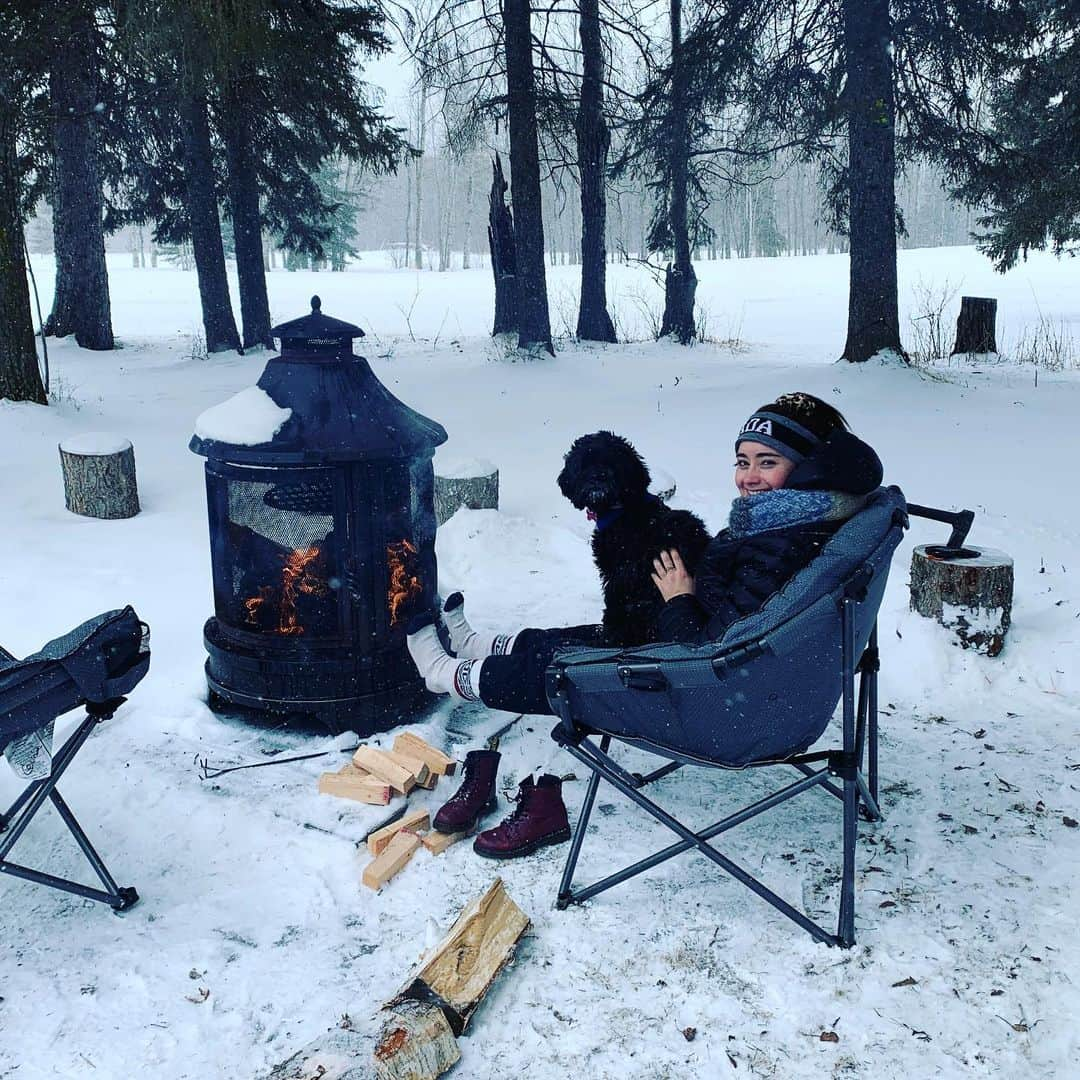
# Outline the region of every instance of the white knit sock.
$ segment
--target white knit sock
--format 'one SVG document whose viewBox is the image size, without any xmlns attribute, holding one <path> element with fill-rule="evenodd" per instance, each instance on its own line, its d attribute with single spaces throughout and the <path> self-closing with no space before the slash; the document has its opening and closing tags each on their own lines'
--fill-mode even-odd
<svg viewBox="0 0 1080 1080">
<path fill-rule="evenodd" d="M 449 655 L 444 649 L 433 624 L 430 624 L 407 636 L 407 645 L 409 652 L 429 691 L 438 694 L 449 694 L 458 701 L 478 701 L 479 676 L 482 660 L 475 658 L 460 660 Z"/>
<path fill-rule="evenodd" d="M 450 634 L 452 648 L 459 658 L 472 658 L 481 659 L 489 655 L 507 655 L 511 650 L 516 634 L 482 634 L 475 631 L 467 621 L 464 611 L 464 599 L 461 593 L 457 592 L 448 597 L 443 610 L 443 620 Z"/>
</svg>

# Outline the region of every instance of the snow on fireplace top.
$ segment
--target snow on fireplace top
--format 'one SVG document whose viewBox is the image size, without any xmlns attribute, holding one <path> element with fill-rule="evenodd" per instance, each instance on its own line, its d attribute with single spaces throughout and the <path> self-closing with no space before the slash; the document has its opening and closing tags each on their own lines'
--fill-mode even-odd
<svg viewBox="0 0 1080 1080">
<path fill-rule="evenodd" d="M 198 438 L 242 446 L 254 446 L 271 441 L 292 414 L 292 408 L 280 408 L 266 392 L 256 385 L 241 391 L 225 401 L 206 410 L 195 421 L 195 432 Z"/>
</svg>

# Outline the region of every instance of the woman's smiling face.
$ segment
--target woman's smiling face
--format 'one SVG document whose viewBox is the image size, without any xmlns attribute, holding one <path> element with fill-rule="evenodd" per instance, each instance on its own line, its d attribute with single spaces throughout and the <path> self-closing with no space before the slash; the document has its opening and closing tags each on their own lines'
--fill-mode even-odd
<svg viewBox="0 0 1080 1080">
<path fill-rule="evenodd" d="M 739 443 L 736 453 L 735 484 L 741 496 L 747 496 L 784 487 L 787 479 L 796 464 L 767 445 L 747 440 Z"/>
</svg>

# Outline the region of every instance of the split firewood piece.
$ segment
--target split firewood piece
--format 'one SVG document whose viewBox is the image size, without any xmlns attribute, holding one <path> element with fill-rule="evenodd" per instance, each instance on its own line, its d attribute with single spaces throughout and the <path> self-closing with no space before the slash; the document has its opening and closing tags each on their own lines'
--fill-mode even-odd
<svg viewBox="0 0 1080 1080">
<path fill-rule="evenodd" d="M 321 775 L 318 782 L 318 792 L 374 805 L 386 805 L 391 799 L 391 788 L 388 783 L 375 777 L 366 771 L 347 763 L 342 769 L 336 772 L 326 772 Z"/>
<path fill-rule="evenodd" d="M 387 1010 L 374 1053 L 375 1076 L 382 1080 L 433 1080 L 453 1066 L 461 1056 L 456 1038 L 443 1012 L 437 1005 L 411 1000 L 404 1000 Z"/>
<path fill-rule="evenodd" d="M 407 830 L 400 830 L 394 835 L 376 858 L 371 861 L 363 871 L 362 880 L 364 885 L 376 891 L 405 867 L 421 844 L 420 837 L 414 832 Z"/>
<path fill-rule="evenodd" d="M 420 809 L 408 812 L 400 818 L 370 834 L 367 838 L 367 846 L 370 853 L 374 856 L 378 856 L 382 852 L 397 833 L 403 830 L 410 830 L 418 834 L 430 828 L 429 811 Z"/>
<path fill-rule="evenodd" d="M 439 1003 L 455 1035 L 460 1035 L 470 1018 L 499 973 L 513 957 L 518 942 L 530 924 L 530 920 L 506 893 L 501 879 L 496 879 L 487 892 L 469 903 L 461 913 L 445 939 L 425 961 L 409 982 L 387 1006 L 392 1009 L 406 999 Z"/>
<path fill-rule="evenodd" d="M 416 786 L 416 780 L 409 771 L 399 764 L 385 752 L 373 747 L 359 746 L 353 756 L 353 764 L 386 782 L 396 791 L 405 795 Z"/>
<path fill-rule="evenodd" d="M 444 753 L 431 746 L 418 736 L 409 732 L 405 732 L 396 736 L 393 745 L 394 751 L 424 761 L 432 772 L 441 775 L 453 775 L 457 763 Z"/>
<path fill-rule="evenodd" d="M 417 785 L 427 790 L 434 790 L 438 784 L 439 778 L 439 774 L 430 770 L 426 781 L 421 784 Z"/>
<path fill-rule="evenodd" d="M 426 833 L 422 838 L 422 843 L 425 848 L 434 855 L 442 854 L 449 847 L 472 834 L 472 829 L 455 833 L 447 834 L 436 831 Z"/>
<path fill-rule="evenodd" d="M 388 757 L 405 769 L 413 776 L 417 786 L 425 787 L 430 776 L 431 772 L 426 764 L 420 759 L 394 751 L 385 751 Z"/>
</svg>

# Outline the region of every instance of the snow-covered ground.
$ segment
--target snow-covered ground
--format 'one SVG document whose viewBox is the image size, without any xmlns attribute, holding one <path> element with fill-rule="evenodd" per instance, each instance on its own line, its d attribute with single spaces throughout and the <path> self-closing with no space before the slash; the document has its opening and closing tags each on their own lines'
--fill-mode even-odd
<svg viewBox="0 0 1080 1080">
<path fill-rule="evenodd" d="M 819 945 L 696 855 L 674 860 L 581 908 L 559 913 L 552 906 L 565 847 L 499 866 L 478 859 L 464 843 L 435 859 L 423 852 L 377 896 L 361 887 L 358 839 L 387 812 L 316 795 L 316 777 L 355 741 L 271 733 L 220 720 L 204 705 L 202 622 L 212 610 L 202 461 L 186 449 L 196 416 L 257 380 L 267 355 L 199 357 L 197 296 L 193 273 L 110 266 L 118 351 L 100 355 L 52 342 L 54 408 L 0 402 L 3 645 L 20 656 L 96 612 L 129 603 L 152 625 L 153 667 L 123 710 L 88 742 L 62 787 L 121 883 L 137 885 L 143 901 L 126 915 L 6 877 L 0 880 L 0 1077 L 257 1078 L 348 1016 L 361 1033 L 426 944 L 428 919 L 442 927 L 499 872 L 534 926 L 462 1040 L 462 1078 L 577 1077 L 647 1080 L 682 1076 L 1075 1077 L 1080 1069 L 1080 946 L 1074 909 L 1080 874 L 1080 819 L 1080 508 L 1072 474 L 1080 447 L 1080 375 L 999 362 L 908 369 L 892 363 L 835 364 L 847 321 L 845 256 L 701 263 L 699 297 L 711 336 L 741 345 L 562 345 L 556 358 L 518 363 L 488 336 L 492 292 L 487 269 L 443 274 L 388 270 L 374 254 L 347 274 L 273 273 L 268 280 L 275 319 L 299 316 L 317 291 L 327 313 L 364 326 L 363 351 L 392 392 L 448 428 L 452 457 L 488 459 L 500 468 L 501 510 L 458 513 L 438 534 L 441 591 L 463 587 L 474 622 L 492 628 L 579 622 L 600 613 L 586 521 L 561 498 L 553 480 L 573 436 L 607 426 L 632 438 L 649 463 L 678 480 L 675 500 L 721 528 L 732 495 L 731 442 L 746 414 L 781 391 L 804 388 L 839 405 L 913 501 L 977 510 L 972 539 L 1015 557 L 1016 599 L 1006 652 L 992 660 L 955 649 L 941 628 L 909 613 L 906 580 L 912 544 L 942 541 L 945 528 L 917 521 L 899 552 L 881 614 L 884 823 L 864 828 L 859 845 L 857 947 L 846 953 Z M 1040 256 L 1002 279 L 970 248 L 901 252 L 901 289 L 906 309 L 920 286 L 997 297 L 1005 346 L 1043 319 L 1080 337 L 1080 297 L 1073 264 Z M 815 795 L 727 836 L 722 849 L 816 913 L 831 905 L 836 881 L 834 805 Z M 115 431 L 134 442 L 143 512 L 132 520 L 105 523 L 66 512 L 56 444 L 71 435 Z M 674 812 L 703 825 L 764 788 L 764 778 L 683 771 L 656 786 Z M 634 857 L 658 835 L 616 795 L 604 795 L 579 872 L 585 881 Z M 570 773 L 573 761 L 552 751 L 547 718 L 526 718 L 502 739 L 504 789 L 540 764 Z M 444 706 L 413 730 L 462 754 L 501 724 L 503 715 Z M 643 334 L 661 293 L 641 271 L 610 267 L 610 291 L 623 334 Z M 81 857 L 47 811 L 15 849 L 21 861 L 82 875 Z M 200 780 L 197 758 L 223 766 L 322 749 L 330 757 Z M 572 320 L 576 268 L 549 273 L 555 332 Z M 0 763 L 0 803 L 20 790 L 13 773 Z M 413 801 L 436 808 L 453 788 L 446 783 Z M 52 261 L 35 259 L 47 311 Z M 585 785 L 565 784 L 572 815 Z"/>
</svg>

